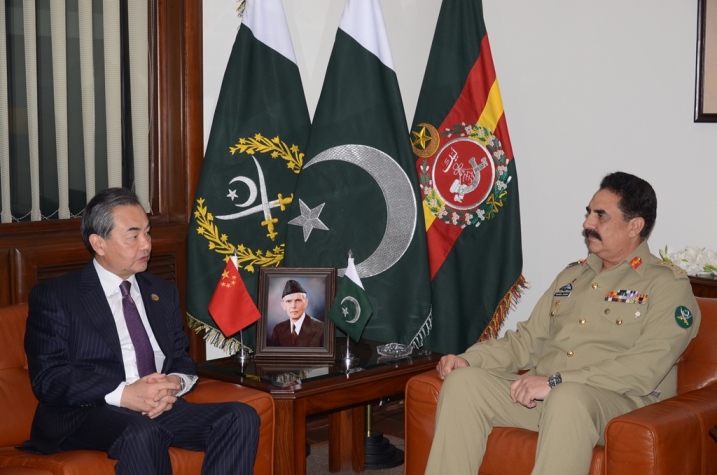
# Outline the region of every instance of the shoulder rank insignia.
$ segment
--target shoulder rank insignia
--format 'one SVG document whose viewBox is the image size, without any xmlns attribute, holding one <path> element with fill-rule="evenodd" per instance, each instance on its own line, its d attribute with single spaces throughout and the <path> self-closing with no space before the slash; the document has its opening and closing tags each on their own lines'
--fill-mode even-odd
<svg viewBox="0 0 717 475">
<path fill-rule="evenodd" d="M 669 261 L 660 260 L 659 262 L 658 260 L 659 265 L 666 267 L 672 270 L 675 276 L 679 278 L 680 277 L 687 277 L 687 274 L 685 270 Z"/>
<path fill-rule="evenodd" d="M 565 268 L 569 268 L 578 265 L 582 265 L 585 263 L 585 259 L 579 259 L 579 260 L 568 264 Z"/>
<path fill-rule="evenodd" d="M 690 328 L 693 322 L 693 316 L 691 311 L 687 307 L 683 306 L 678 306 L 675 311 L 675 319 L 678 325 L 683 328 Z"/>
</svg>

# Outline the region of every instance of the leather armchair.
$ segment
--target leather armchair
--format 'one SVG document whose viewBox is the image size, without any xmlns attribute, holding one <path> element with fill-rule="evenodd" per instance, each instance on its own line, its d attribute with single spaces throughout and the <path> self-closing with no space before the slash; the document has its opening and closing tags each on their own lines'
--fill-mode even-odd
<svg viewBox="0 0 717 475">
<path fill-rule="evenodd" d="M 48 455 L 29 454 L 15 448 L 29 438 L 31 424 L 37 402 L 32 392 L 23 343 L 28 309 L 26 303 L 0 308 L 0 405 L 3 409 L 0 418 L 0 474 L 9 474 L 100 475 L 113 475 L 115 461 L 108 458 L 105 452 L 81 450 Z M 202 378 L 195 389 L 186 395 L 186 399 L 195 402 L 242 401 L 255 408 L 261 419 L 259 446 L 254 468 L 254 474 L 269 475 L 273 474 L 274 432 L 274 405 L 272 397 L 268 394 L 257 390 L 228 383 Z M 204 453 L 174 448 L 169 449 L 174 474 L 200 474 Z"/>
<path fill-rule="evenodd" d="M 605 430 L 605 445 L 594 448 L 590 475 L 666 475 L 670 474 L 695 475 L 717 475 L 717 442 L 710 437 L 709 432 L 717 423 L 717 299 L 697 298 L 702 314 L 701 329 L 678 361 L 678 395 L 620 416 L 610 421 Z M 407 384 L 405 399 L 405 474 L 424 474 L 433 437 L 437 399 L 442 383 L 435 370 L 413 377 Z M 529 474 L 533 468 L 537 443 L 537 432 L 514 428 L 494 428 L 489 437 L 486 452 L 478 475 L 518 475 Z"/>
</svg>

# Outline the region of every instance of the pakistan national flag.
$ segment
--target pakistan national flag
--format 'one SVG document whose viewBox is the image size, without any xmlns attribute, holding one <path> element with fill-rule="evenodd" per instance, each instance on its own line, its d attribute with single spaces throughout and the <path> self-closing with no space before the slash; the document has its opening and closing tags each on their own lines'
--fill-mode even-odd
<svg viewBox="0 0 717 475">
<path fill-rule="evenodd" d="M 368 321 L 372 315 L 373 310 L 360 278 L 356 270 L 353 257 L 349 257 L 348 264 L 344 276 L 340 278 L 337 288 L 336 295 L 332 306 L 330 310 L 329 317 L 336 325 L 340 329 L 355 341 L 358 342 Z"/>
<path fill-rule="evenodd" d="M 187 309 L 191 326 L 197 331 L 206 330 L 212 343 L 230 352 L 237 349 L 238 337 L 221 333 L 209 313 L 207 307 L 229 257 L 236 253 L 239 272 L 255 304 L 258 290 L 258 271 L 261 266 L 278 266 L 283 259 L 286 228 L 296 180 L 303 163 L 303 154 L 310 127 L 309 115 L 281 0 L 247 0 L 242 22 L 227 65 L 212 125 L 189 228 L 188 255 Z M 255 325 L 251 325 L 242 335 L 245 344 L 252 348 L 255 340 Z M 236 308 L 237 316 L 252 309 Z"/>
<path fill-rule="evenodd" d="M 484 21 L 481 0 L 443 0 L 412 127 L 412 141 L 421 187 L 431 273 L 433 310 L 432 330 L 426 341 L 426 348 L 445 353 L 460 353 L 479 339 L 496 336 L 510 307 L 517 302 L 523 287 L 521 241 L 517 174 L 501 98 Z"/>
<path fill-rule="evenodd" d="M 362 337 L 380 341 L 420 345 L 427 328 L 430 309 L 430 294 L 423 219 L 418 206 L 419 200 L 416 173 L 408 139 L 408 128 L 378 0 L 348 0 L 341 19 L 312 126 L 306 162 L 297 185 L 287 237 L 285 265 L 304 267 L 337 267 L 342 276 L 349 250 L 353 251 L 357 270 L 373 308 L 373 314 Z"/>
</svg>

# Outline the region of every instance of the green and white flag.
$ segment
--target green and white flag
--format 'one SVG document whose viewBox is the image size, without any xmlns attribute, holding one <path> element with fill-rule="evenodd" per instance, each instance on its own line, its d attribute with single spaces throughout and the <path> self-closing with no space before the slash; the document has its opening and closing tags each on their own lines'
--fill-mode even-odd
<svg viewBox="0 0 717 475">
<path fill-rule="evenodd" d="M 412 140 L 421 187 L 431 276 L 433 316 L 430 335 L 425 341 L 425 348 L 443 353 L 460 353 L 478 340 L 497 337 L 509 310 L 517 304 L 526 285 L 522 272 L 522 257 L 518 177 L 480 0 L 443 0 L 413 122 Z"/>
<path fill-rule="evenodd" d="M 336 267 L 343 276 L 347 252 L 352 249 L 356 268 L 373 308 L 373 316 L 365 328 L 364 338 L 420 346 L 428 330 L 430 310 L 430 291 L 424 223 L 419 204 L 418 180 L 408 136 L 408 128 L 386 32 L 378 0 L 348 0 L 342 16 L 312 125 L 305 165 L 297 184 L 287 235 L 285 265 L 295 267 Z"/>
<path fill-rule="evenodd" d="M 281 0 L 247 0 L 242 21 L 225 72 L 213 121 L 189 227 L 188 248 L 187 308 L 189 325 L 196 331 L 207 331 L 207 340 L 233 354 L 240 344 L 239 335 L 223 335 L 208 311 L 208 305 L 229 257 L 236 253 L 238 271 L 251 298 L 242 300 L 249 305 L 257 301 L 259 267 L 280 265 L 283 258 L 289 211 L 297 178 L 303 164 L 304 152 L 310 130 L 310 118 Z M 255 343 L 256 324 L 243 330 L 243 343 L 251 348 Z M 234 308 L 239 317 L 255 308 Z"/>
<path fill-rule="evenodd" d="M 340 279 L 334 301 L 329 314 L 329 318 L 335 323 L 338 328 L 344 332 L 356 342 L 360 339 L 365 327 L 373 313 L 372 307 L 356 270 L 353 257 L 348 257 L 348 264 L 344 276 Z"/>
</svg>

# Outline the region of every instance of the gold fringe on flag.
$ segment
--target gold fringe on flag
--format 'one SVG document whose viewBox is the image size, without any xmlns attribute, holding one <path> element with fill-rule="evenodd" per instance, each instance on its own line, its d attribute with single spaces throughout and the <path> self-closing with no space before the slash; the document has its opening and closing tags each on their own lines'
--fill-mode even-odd
<svg viewBox="0 0 717 475">
<path fill-rule="evenodd" d="M 517 280 L 505 295 L 499 302 L 491 320 L 480 337 L 478 341 L 484 341 L 491 338 L 497 338 L 500 330 L 506 318 L 509 311 L 514 308 L 520 300 L 523 293 L 529 286 L 522 273 Z"/>
<path fill-rule="evenodd" d="M 188 327 L 198 334 L 204 331 L 204 340 L 228 354 L 232 355 L 238 352 L 243 347 L 252 354 L 253 350 L 247 346 L 242 344 L 240 341 L 234 338 L 226 338 L 222 332 L 187 313 L 187 321 Z"/>
</svg>

